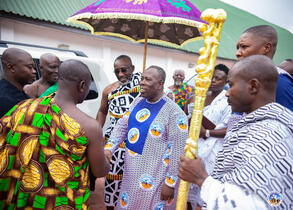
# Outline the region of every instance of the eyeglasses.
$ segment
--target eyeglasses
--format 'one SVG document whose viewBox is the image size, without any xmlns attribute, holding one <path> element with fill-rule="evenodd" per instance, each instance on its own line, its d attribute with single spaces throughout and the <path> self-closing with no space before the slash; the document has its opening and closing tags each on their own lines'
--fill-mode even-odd
<svg viewBox="0 0 293 210">
<path fill-rule="evenodd" d="M 121 72 L 122 73 L 126 73 L 128 71 L 129 67 L 127 68 L 123 67 L 125 68 L 115 69 L 114 68 L 114 73 L 117 74 L 119 74 Z"/>
</svg>

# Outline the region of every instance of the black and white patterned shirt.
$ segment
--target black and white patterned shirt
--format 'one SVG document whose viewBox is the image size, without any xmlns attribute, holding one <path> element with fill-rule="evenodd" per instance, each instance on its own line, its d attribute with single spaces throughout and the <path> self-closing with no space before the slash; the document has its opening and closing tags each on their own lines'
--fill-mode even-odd
<svg viewBox="0 0 293 210">
<path fill-rule="evenodd" d="M 293 209 L 293 112 L 277 103 L 271 103 L 262 107 L 247 115 L 236 124 L 233 127 L 226 135 L 223 146 L 223 150 L 218 153 L 215 167 L 212 175 L 203 183 L 201 195 L 204 200 L 207 204 L 208 209 Z M 280 195 L 281 199 L 277 206 L 272 207 L 269 199 L 273 192 Z"/>
<path fill-rule="evenodd" d="M 117 122 L 129 109 L 131 104 L 140 94 L 139 92 L 135 92 L 131 93 L 119 95 L 118 95 L 112 98 L 108 101 L 109 109 L 108 107 L 109 115 L 109 124 L 110 124 L 105 133 L 105 137 L 109 138 L 113 129 Z M 108 96 L 124 91 L 128 91 L 140 85 L 139 84 L 141 79 L 141 73 L 139 72 L 133 74 L 131 79 L 127 84 L 123 84 L 118 87 L 118 88 L 111 92 L 110 92 Z"/>
</svg>

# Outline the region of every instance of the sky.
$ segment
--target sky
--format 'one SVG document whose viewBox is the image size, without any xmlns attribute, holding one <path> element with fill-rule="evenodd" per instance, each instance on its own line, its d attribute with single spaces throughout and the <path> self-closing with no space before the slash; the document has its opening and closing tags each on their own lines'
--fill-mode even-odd
<svg viewBox="0 0 293 210">
<path fill-rule="evenodd" d="M 293 0 L 220 0 L 223 2 L 227 3 L 231 5 L 239 8 L 255 15 L 267 21 L 277 25 L 288 30 L 289 31 L 293 34 Z"/>
</svg>

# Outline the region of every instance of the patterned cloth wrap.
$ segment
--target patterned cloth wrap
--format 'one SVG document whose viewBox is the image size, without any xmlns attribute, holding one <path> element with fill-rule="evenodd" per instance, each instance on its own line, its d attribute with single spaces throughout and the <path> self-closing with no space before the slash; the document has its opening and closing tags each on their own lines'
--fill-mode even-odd
<svg viewBox="0 0 293 210">
<path fill-rule="evenodd" d="M 88 209 L 87 200 L 90 194 L 88 177 L 89 169 L 88 161 L 86 157 L 87 141 L 84 130 L 77 122 L 62 111 L 51 97 L 45 97 L 43 98 L 26 100 L 21 102 L 12 108 L 0 121 L 0 209 Z"/>
<path fill-rule="evenodd" d="M 193 86 L 186 84 L 188 83 L 183 83 L 183 85 L 178 89 L 174 91 L 173 92 L 175 96 L 175 103 L 177 103 L 180 107 L 183 111 L 184 109 L 184 107 L 187 101 L 191 96 L 195 94 L 195 88 Z"/>
<path fill-rule="evenodd" d="M 282 201 L 279 206 L 269 207 L 274 210 L 281 209 L 293 209 L 293 187 L 292 183 L 293 175 L 293 143 L 293 112 L 277 103 L 270 103 L 248 114 L 238 121 L 226 135 L 224 140 L 223 149 L 218 153 L 214 170 L 212 176 L 219 181 L 237 185 L 252 191 L 260 196 L 265 202 L 268 201 L 268 196 L 275 191 L 281 195 Z M 241 208 L 242 200 L 235 200 L 235 205 Z M 230 203 L 229 197 L 226 197 L 224 203 Z M 222 209 L 232 209 L 227 207 Z"/>
<path fill-rule="evenodd" d="M 131 103 L 140 95 L 138 89 L 141 77 L 141 73 L 134 73 L 129 83 L 120 86 L 113 91 L 109 93 L 108 97 L 109 99 L 108 104 L 109 118 L 110 124 L 105 133 L 105 139 L 108 140 L 114 127 L 119 119 L 123 117 L 125 113 L 129 110 Z M 104 201 L 107 206 L 115 206 L 117 201 L 119 197 L 119 191 L 123 174 L 124 164 L 125 142 L 123 142 L 117 150 L 113 153 L 111 167 L 109 174 L 106 177 L 105 182 Z M 119 94 L 124 93 L 125 94 Z"/>
</svg>

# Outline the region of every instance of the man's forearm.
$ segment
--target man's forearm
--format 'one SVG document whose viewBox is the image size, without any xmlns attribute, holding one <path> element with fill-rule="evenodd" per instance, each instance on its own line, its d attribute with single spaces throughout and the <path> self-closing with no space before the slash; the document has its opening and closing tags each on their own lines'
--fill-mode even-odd
<svg viewBox="0 0 293 210">
<path fill-rule="evenodd" d="M 226 134 L 226 130 L 228 129 L 225 128 L 221 128 L 223 129 L 211 130 L 210 131 L 210 136 L 220 138 L 224 138 Z"/>
<path fill-rule="evenodd" d="M 99 111 L 97 115 L 96 119 L 99 123 L 101 126 L 102 128 L 104 125 L 107 114 L 104 113 Z"/>
</svg>

